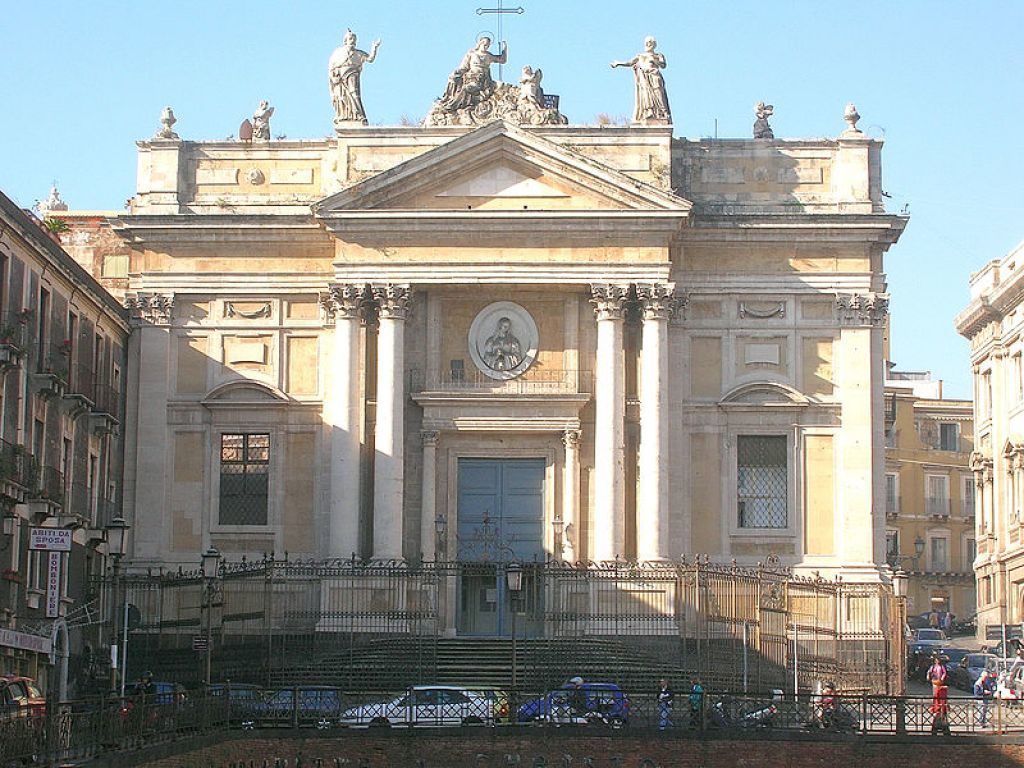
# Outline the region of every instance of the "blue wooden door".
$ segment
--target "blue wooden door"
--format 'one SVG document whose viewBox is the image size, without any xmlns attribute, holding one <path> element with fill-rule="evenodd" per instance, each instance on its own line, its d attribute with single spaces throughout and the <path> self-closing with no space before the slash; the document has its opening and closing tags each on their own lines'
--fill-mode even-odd
<svg viewBox="0 0 1024 768">
<path fill-rule="evenodd" d="M 458 559 L 462 565 L 458 629 L 460 634 L 483 635 L 507 635 L 511 633 L 513 597 L 508 594 L 504 565 L 513 560 L 525 564 L 544 561 L 542 534 L 545 459 L 489 459 L 461 458 L 458 467 Z M 515 601 L 517 616 L 523 618 L 516 631 L 521 635 L 531 634 L 534 623 L 528 616 L 537 614 L 536 595 L 540 593 L 529 572 L 523 590 Z"/>
</svg>

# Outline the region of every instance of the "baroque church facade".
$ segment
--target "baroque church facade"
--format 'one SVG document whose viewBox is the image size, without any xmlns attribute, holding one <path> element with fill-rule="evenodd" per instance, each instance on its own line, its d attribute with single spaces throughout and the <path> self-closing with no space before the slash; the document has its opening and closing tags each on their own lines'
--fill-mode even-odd
<svg viewBox="0 0 1024 768">
<path fill-rule="evenodd" d="M 907 219 L 884 212 L 879 141 L 859 131 L 852 108 L 837 138 L 690 140 L 674 136 L 669 119 L 640 114 L 627 126 L 568 125 L 548 99 L 540 121 L 511 109 L 485 109 L 489 87 L 509 104 L 514 96 L 492 82 L 473 98 L 460 91 L 434 109 L 448 124 L 378 127 L 339 111 L 331 139 L 220 141 L 183 141 L 172 130 L 173 114 L 157 137 L 138 143 L 138 187 L 127 212 L 100 217 L 67 213 L 75 254 L 125 300 L 134 328 L 129 339 L 124 508 L 132 527 L 131 569 L 191 569 L 211 546 L 231 561 L 273 553 L 293 559 L 381 561 L 664 561 L 697 554 L 749 566 L 773 557 L 801 573 L 861 582 L 886 581 L 882 344 L 889 306 L 882 257 L 903 231 Z M 122 272 L 103 271 L 115 258 Z"/>
</svg>

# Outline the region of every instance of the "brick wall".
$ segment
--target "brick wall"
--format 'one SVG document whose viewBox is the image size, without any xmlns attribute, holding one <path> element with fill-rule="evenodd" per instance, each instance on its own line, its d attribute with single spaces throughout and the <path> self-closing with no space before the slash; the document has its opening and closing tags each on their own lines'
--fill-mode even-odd
<svg viewBox="0 0 1024 768">
<path fill-rule="evenodd" d="M 531 729 L 508 731 L 479 728 L 456 732 L 353 732 L 342 735 L 284 732 L 255 736 L 233 733 L 173 756 L 159 757 L 155 754 L 123 755 L 103 761 L 105 765 L 153 768 L 391 768 L 501 768 L 507 766 L 559 768 L 711 768 L 838 768 L 866 766 L 870 768 L 944 768 L 1024 766 L 1024 745 L 993 737 L 954 737 L 949 739 L 836 737 L 830 740 L 817 735 L 756 733 L 747 738 L 689 738 L 684 735 L 636 734 L 589 735 L 573 732 Z"/>
</svg>

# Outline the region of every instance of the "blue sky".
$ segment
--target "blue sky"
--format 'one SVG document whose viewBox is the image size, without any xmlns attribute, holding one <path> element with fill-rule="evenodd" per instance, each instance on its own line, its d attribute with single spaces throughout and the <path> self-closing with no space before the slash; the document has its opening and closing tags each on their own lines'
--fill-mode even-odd
<svg viewBox="0 0 1024 768">
<path fill-rule="evenodd" d="M 572 122 L 592 123 L 599 113 L 628 116 L 632 108 L 632 73 L 607 66 L 640 50 L 645 35 L 654 34 L 669 64 L 665 74 L 678 137 L 714 136 L 749 138 L 753 104 L 760 99 L 776 105 L 772 125 L 778 138 L 835 137 L 843 128 L 842 107 L 853 100 L 863 117 L 859 127 L 884 141 L 883 184 L 891 213 L 908 207 L 912 222 L 885 260 L 892 299 L 892 357 L 902 370 L 929 370 L 946 381 L 946 396 L 971 396 L 967 345 L 952 329 L 952 317 L 968 303 L 968 275 L 1024 239 L 1024 157 L 1018 142 L 1024 127 L 1024 42 L 1024 0 L 963 3 L 918 0 L 789 2 L 648 0 L 641 3 L 600 0 L 502 0 L 505 7 L 523 6 L 527 13 L 503 16 L 502 35 L 510 43 L 506 80 L 526 63 L 544 70 L 544 90 L 561 95 L 561 110 Z M 153 135 L 162 106 L 173 105 L 182 139 L 221 139 L 233 134 L 264 97 L 276 108 L 271 130 L 292 138 L 320 138 L 330 134 L 332 112 L 324 73 L 328 56 L 350 26 L 365 50 L 379 36 L 381 51 L 363 76 L 364 101 L 371 124 L 421 119 L 444 87 L 447 75 L 481 31 L 497 32 L 496 17 L 477 15 L 478 7 L 497 7 L 497 0 L 461 0 L 349 2 L 179 0 L 162 3 L 54 0 L 45 4 L 4 0 L 0 17 L 0 48 L 4 53 L 4 85 L 0 92 L 0 189 L 26 207 L 45 196 L 54 178 L 73 209 L 120 209 L 135 189 L 135 141 Z"/>
</svg>

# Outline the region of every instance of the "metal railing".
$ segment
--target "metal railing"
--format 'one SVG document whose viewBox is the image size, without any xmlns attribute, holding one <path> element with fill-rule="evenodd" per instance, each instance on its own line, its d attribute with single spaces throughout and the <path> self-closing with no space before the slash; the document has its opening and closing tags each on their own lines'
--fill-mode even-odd
<svg viewBox="0 0 1024 768">
<path fill-rule="evenodd" d="M 840 684 L 883 693 L 900 693 L 905 661 L 903 630 L 905 606 L 886 585 L 861 585 L 797 577 L 773 563 L 749 569 L 697 560 L 662 563 L 589 563 L 537 562 L 524 566 L 524 587 L 515 604 L 519 642 L 516 669 L 523 668 L 520 684 L 548 685 L 565 677 L 564 658 L 575 658 L 587 674 L 616 669 L 626 682 L 637 687 L 651 686 L 660 674 L 697 675 L 715 687 L 783 687 L 796 668 L 800 677 L 827 676 Z M 433 562 L 417 564 L 346 561 L 299 562 L 269 559 L 229 564 L 223 568 L 212 612 L 204 613 L 203 580 L 197 573 L 133 574 L 115 582 L 104 578 L 93 591 L 117 589 L 139 613 L 130 636 L 134 674 L 148 668 L 167 679 L 196 684 L 198 667 L 190 640 L 212 619 L 214 679 L 260 684 L 294 681 L 338 685 L 347 691 L 371 689 L 383 683 L 380 670 L 386 670 L 392 683 L 433 682 L 446 671 L 441 652 L 457 653 L 450 635 L 461 635 L 460 617 L 471 600 L 468 584 L 478 591 L 504 578 L 504 563 Z M 505 655 L 499 668 L 485 669 L 479 643 L 468 658 L 488 680 L 509 672 Z M 511 640 L 507 627 L 494 643 Z M 508 611 L 514 606 L 494 604 L 491 609 Z"/>
<path fill-rule="evenodd" d="M 32 489 L 36 485 L 38 474 L 36 461 L 34 456 L 26 451 L 24 446 L 10 443 L 4 440 L 0 440 L 0 479 L 13 483 L 27 489 Z"/>
<path fill-rule="evenodd" d="M 38 480 L 35 493 L 30 495 L 36 498 L 45 499 L 58 504 L 64 503 L 65 485 L 63 473 L 53 467 L 43 465 L 38 468 Z"/>
<path fill-rule="evenodd" d="M 930 516 L 944 517 L 948 517 L 950 513 L 950 498 L 939 496 L 941 497 L 925 496 L 925 513 Z"/>
<path fill-rule="evenodd" d="M 96 399 L 96 375 L 91 367 L 80 363 L 73 363 L 69 367 L 67 394 L 79 395 L 94 403 Z"/>
<path fill-rule="evenodd" d="M 702 692 L 677 691 L 670 707 L 659 701 L 657 691 L 627 691 L 613 684 L 587 684 L 578 690 L 568 683 L 551 689 L 508 691 L 488 687 L 430 686 L 347 694 L 336 688 L 289 686 L 267 690 L 244 686 L 214 686 L 211 690 L 78 700 L 49 706 L 43 715 L 27 715 L 15 709 L 0 713 L 0 765 L 63 764 L 175 741 L 191 735 L 235 729 L 312 728 L 322 731 L 383 726 L 418 729 L 446 727 L 539 728 L 578 728 L 596 734 L 617 730 L 642 734 L 657 730 L 688 732 L 699 738 L 763 730 L 817 735 L 828 740 L 834 734 L 872 736 L 884 734 L 911 739 L 945 733 L 969 737 L 1024 733 L 1024 704 L 1017 700 L 954 698 L 938 702 L 931 697 L 809 694 Z"/>
<path fill-rule="evenodd" d="M 409 371 L 409 390 L 413 393 L 427 391 L 456 392 L 463 391 L 518 394 L 541 394 L 550 393 L 583 394 L 592 392 L 592 372 L 573 369 L 551 369 L 534 366 L 514 378 L 502 379 L 489 376 L 475 368 L 453 369 L 441 372 L 434 378 L 428 378 L 422 370 Z"/>
</svg>

